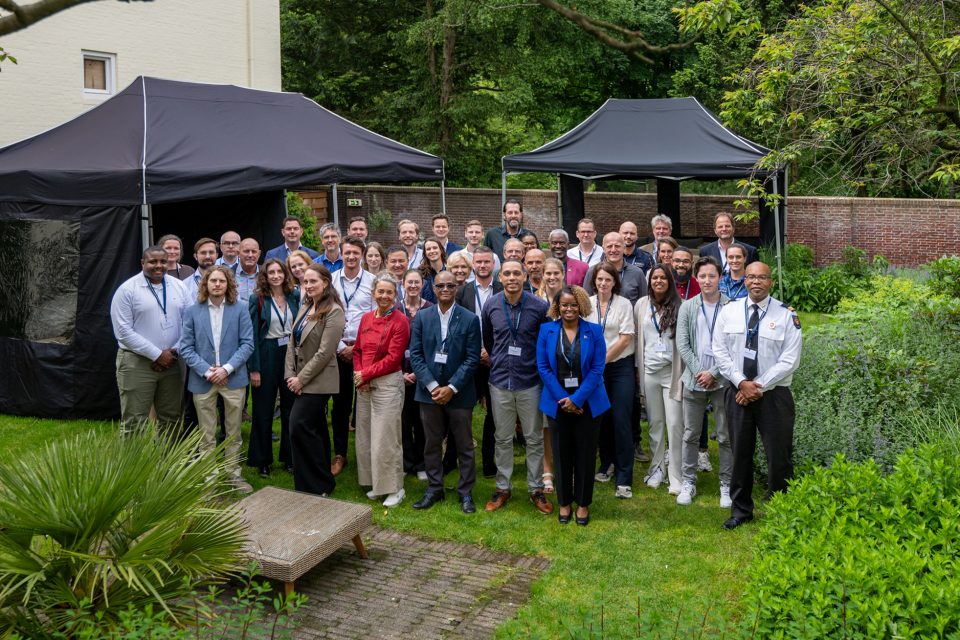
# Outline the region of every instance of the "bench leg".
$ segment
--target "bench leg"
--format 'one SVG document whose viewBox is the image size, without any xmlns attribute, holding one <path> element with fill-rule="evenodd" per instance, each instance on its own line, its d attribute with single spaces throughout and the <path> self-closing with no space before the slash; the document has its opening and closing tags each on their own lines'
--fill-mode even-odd
<svg viewBox="0 0 960 640">
<path fill-rule="evenodd" d="M 290 581 L 284 583 L 285 596 L 289 598 L 294 591 L 294 582 Z"/>
<path fill-rule="evenodd" d="M 352 540 L 355 546 L 359 556 L 364 559 L 368 558 L 368 554 L 365 548 L 360 535 L 354 536 Z"/>
</svg>

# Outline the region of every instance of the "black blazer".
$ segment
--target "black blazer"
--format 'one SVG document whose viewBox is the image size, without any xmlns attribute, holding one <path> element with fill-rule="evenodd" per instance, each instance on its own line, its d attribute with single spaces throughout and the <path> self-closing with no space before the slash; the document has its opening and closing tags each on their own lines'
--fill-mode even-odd
<svg viewBox="0 0 960 640">
<path fill-rule="evenodd" d="M 472 313 L 478 316 L 480 315 L 476 302 L 477 302 L 476 283 L 474 281 L 462 285 L 457 292 L 455 302 Z M 497 278 L 494 278 L 492 282 L 492 296 L 501 291 L 504 288 Z"/>
<path fill-rule="evenodd" d="M 707 256 L 713 257 L 721 266 L 725 263 L 721 258 L 720 253 L 719 240 L 700 246 L 699 253 L 700 257 Z M 758 260 L 758 253 L 756 248 L 752 245 L 735 239 L 735 243 L 745 246 L 747 253 L 744 266 L 748 265 Z"/>
<path fill-rule="evenodd" d="M 264 342 L 269 329 L 270 315 L 269 300 L 261 297 L 258 293 L 253 292 L 248 299 L 250 314 L 254 330 L 254 351 L 248 362 L 248 368 L 250 372 L 259 372 L 261 368 L 261 358 L 260 349 Z M 285 297 L 292 316 L 290 330 L 299 311 L 299 296 L 297 292 L 292 292 Z"/>
</svg>

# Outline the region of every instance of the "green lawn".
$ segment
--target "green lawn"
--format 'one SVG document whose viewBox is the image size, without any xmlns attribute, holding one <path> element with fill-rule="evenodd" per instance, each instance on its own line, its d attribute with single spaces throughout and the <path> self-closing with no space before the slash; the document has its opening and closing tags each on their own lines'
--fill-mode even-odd
<svg viewBox="0 0 960 640">
<path fill-rule="evenodd" d="M 410 505 L 421 495 L 426 484 L 408 476 L 406 483 L 407 499 L 398 509 L 388 510 L 375 503 L 374 518 L 378 525 L 437 539 L 447 539 L 517 553 L 549 557 L 552 567 L 534 584 L 532 597 L 516 618 L 499 627 L 498 638 L 535 638 L 582 637 L 604 628 L 604 638 L 647 637 L 651 623 L 666 637 L 698 636 L 705 614 L 707 618 L 704 637 L 717 636 L 735 622 L 747 564 L 751 559 L 754 525 L 729 533 L 719 527 L 728 514 L 718 506 L 717 473 L 701 474 L 696 501 L 690 507 L 678 507 L 664 486 L 656 492 L 642 485 L 643 464 L 635 467 L 635 497 L 631 500 L 615 500 L 611 484 L 597 484 L 589 527 L 559 526 L 555 516 L 541 516 L 526 499 L 522 448 L 517 448 L 513 499 L 502 511 L 487 515 L 482 507 L 494 489 L 493 480 L 479 478 L 474 495 L 481 510 L 471 517 L 461 514 L 456 500 L 450 499 L 426 512 L 415 512 Z M 87 421 L 67 422 L 0 416 L 3 438 L 0 450 L 13 454 L 84 429 L 114 429 L 112 424 Z M 340 477 L 334 497 L 371 505 L 357 483 L 353 464 Z M 291 475 L 275 469 L 271 480 L 260 479 L 252 469 L 245 469 L 246 478 L 257 488 L 269 484 L 293 488 Z M 475 413 L 475 433 L 479 441 L 482 412 Z M 456 471 L 447 477 L 447 488 L 455 487 Z M 713 461 L 717 467 L 715 442 L 711 442 Z"/>
</svg>

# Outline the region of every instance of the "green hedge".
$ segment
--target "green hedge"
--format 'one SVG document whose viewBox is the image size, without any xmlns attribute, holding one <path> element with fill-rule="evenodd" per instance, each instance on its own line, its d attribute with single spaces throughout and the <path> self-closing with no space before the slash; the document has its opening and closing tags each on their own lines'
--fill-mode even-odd
<svg viewBox="0 0 960 640">
<path fill-rule="evenodd" d="M 954 455 L 934 444 L 901 455 L 892 474 L 887 475 L 872 461 L 856 464 L 838 456 L 829 468 L 821 468 L 799 479 L 787 493 L 772 499 L 756 539 L 757 549 L 745 598 L 746 609 L 742 620 L 744 637 L 808 639 L 833 638 L 960 638 L 960 468 Z"/>
</svg>

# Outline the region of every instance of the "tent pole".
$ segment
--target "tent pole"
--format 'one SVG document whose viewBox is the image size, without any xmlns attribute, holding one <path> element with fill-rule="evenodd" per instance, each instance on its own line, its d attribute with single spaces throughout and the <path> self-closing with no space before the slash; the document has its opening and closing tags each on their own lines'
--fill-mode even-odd
<svg viewBox="0 0 960 640">
<path fill-rule="evenodd" d="M 506 200 L 506 189 L 507 173 L 502 171 L 501 201 L 501 209 L 505 208 Z"/>
<path fill-rule="evenodd" d="M 141 225 L 142 247 L 144 251 L 149 247 L 152 246 L 152 209 L 150 205 L 146 204 L 141 204 Z"/>
<path fill-rule="evenodd" d="M 337 184 L 333 182 L 332 187 L 332 198 L 333 218 L 333 222 L 335 226 L 339 228 L 338 201 L 337 192 Z"/>
<path fill-rule="evenodd" d="M 563 228 L 563 211 L 561 179 L 560 172 L 557 175 L 556 201 L 557 213 L 557 228 Z"/>
<path fill-rule="evenodd" d="M 441 212 L 446 215 L 446 210 L 445 187 L 445 180 L 441 180 L 441 193 L 440 191 L 441 198 Z"/>
<path fill-rule="evenodd" d="M 789 234 L 788 227 L 788 209 L 787 202 L 789 178 L 789 165 L 785 165 L 784 170 L 784 174 L 782 192 L 781 194 L 783 197 L 781 201 L 783 208 L 783 230 L 785 237 Z"/>
<path fill-rule="evenodd" d="M 774 210 L 775 239 L 776 245 L 776 255 L 778 278 L 778 291 L 779 299 L 783 302 L 783 281 L 782 252 L 780 226 L 780 220 L 781 202 L 778 202 Z M 779 186 L 778 174 L 774 174 L 773 183 L 774 193 L 779 193 Z"/>
</svg>

